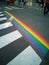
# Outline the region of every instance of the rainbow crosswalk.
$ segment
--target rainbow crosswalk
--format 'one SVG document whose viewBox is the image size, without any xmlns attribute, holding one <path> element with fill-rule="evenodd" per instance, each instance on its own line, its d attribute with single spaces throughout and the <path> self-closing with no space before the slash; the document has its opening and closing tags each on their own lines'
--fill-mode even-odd
<svg viewBox="0 0 49 65">
<path fill-rule="evenodd" d="M 40 65 L 41 62 L 42 62 L 42 59 L 38 53 L 36 53 L 36 51 L 33 48 L 29 42 L 24 39 L 23 34 L 26 36 L 26 39 L 29 39 L 31 41 L 30 38 L 29 38 L 30 34 L 28 34 L 28 32 L 25 32 L 24 28 L 21 28 L 21 25 L 20 28 L 18 27 L 19 25 L 17 26 L 13 24 L 16 24 L 16 21 L 12 19 L 10 16 L 10 21 L 9 18 L 8 18 L 9 17 L 7 13 L 5 13 L 4 11 L 0 12 L 0 57 L 1 59 L 0 59 L 0 65 L 32 65 L 33 64 L 33 65 Z M 29 35 L 27 38 L 26 33 L 27 33 L 27 35 Z M 21 34 L 20 32 L 22 32 Z M 24 33 L 22 34 L 22 33 Z M 7 16 L 8 16 L 8 17 Z M 12 21 L 11 21 L 12 20 Z M 14 22 L 13 22 L 14 21 Z M 16 27 L 15 26 L 16 26 Z M 17 27 L 17 28 L 16 27 Z M 19 30 L 20 30 L 20 31 Z M 23 31 L 22 30 L 23 30 Z M 35 62 L 35 63 L 34 63 Z"/>
<path fill-rule="evenodd" d="M 15 16 L 11 13 L 7 11 L 5 11 L 5 12 L 7 16 L 8 17 L 9 17 L 12 22 L 21 32 L 27 39 L 37 51 L 37 53 L 38 51 L 40 55 L 45 56 L 49 49 L 49 40 L 47 40 L 40 34 L 32 28 L 25 23 L 21 20 Z"/>
</svg>

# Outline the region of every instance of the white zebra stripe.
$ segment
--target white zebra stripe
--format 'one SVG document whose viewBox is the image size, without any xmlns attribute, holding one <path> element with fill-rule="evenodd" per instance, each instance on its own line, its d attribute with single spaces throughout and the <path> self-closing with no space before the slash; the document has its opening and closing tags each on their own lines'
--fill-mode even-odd
<svg viewBox="0 0 49 65">
<path fill-rule="evenodd" d="M 22 36 L 17 29 L 16 31 L 14 31 L 5 35 L 0 37 L 0 48 L 4 47 L 5 46 L 18 39 L 22 37 Z"/>
<path fill-rule="evenodd" d="M 8 20 L 7 19 L 7 17 L 2 17 L 1 19 L 0 17 L 0 21 Z"/>
<path fill-rule="evenodd" d="M 0 16 L 4 16 L 4 14 L 0 14 Z"/>
<path fill-rule="evenodd" d="M 7 23 L 0 24 L 0 30 L 13 26 L 14 25 L 10 22 L 5 22 Z"/>
<path fill-rule="evenodd" d="M 0 14 L 2 13 L 1 11 Z"/>
<path fill-rule="evenodd" d="M 6 65 L 40 65 L 40 64 L 42 60 L 41 59 L 31 46 L 28 46 L 26 49 L 17 56 L 11 61 Z"/>
</svg>

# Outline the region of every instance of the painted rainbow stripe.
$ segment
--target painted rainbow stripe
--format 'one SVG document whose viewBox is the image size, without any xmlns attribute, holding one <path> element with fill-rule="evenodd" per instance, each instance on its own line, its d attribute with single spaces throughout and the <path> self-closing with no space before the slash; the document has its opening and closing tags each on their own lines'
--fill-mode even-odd
<svg viewBox="0 0 49 65">
<path fill-rule="evenodd" d="M 10 19 L 14 25 L 18 28 L 27 39 L 33 46 L 37 51 L 37 53 L 38 51 L 40 55 L 41 54 L 43 56 L 48 52 L 49 48 L 49 40 L 47 40 L 41 35 L 32 28 L 25 23 L 21 20 L 19 19 L 15 16 L 9 12 L 7 11 L 5 11 L 6 14 L 8 18 L 10 18 Z M 7 15 L 7 14 L 8 14 L 9 15 Z"/>
</svg>

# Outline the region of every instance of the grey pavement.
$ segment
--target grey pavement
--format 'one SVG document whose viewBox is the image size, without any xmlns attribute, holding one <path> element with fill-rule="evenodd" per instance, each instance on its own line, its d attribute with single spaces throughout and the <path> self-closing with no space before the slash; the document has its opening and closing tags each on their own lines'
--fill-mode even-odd
<svg viewBox="0 0 49 65">
<path fill-rule="evenodd" d="M 1 8 L 0 6 L 0 11 L 9 11 L 19 18 L 20 19 L 22 20 L 34 29 L 47 39 L 49 40 L 49 12 L 48 15 L 44 16 L 43 15 L 43 10 L 36 8 L 32 7 L 26 8 L 28 7 L 25 7 L 21 9 L 5 9 L 6 6 L 2 6 Z M 6 64 L 16 56 L 21 52 L 27 47 L 31 45 L 27 42 L 26 41 L 22 36 L 22 38 L 16 41 L 16 39 L 13 43 L 12 41 L 12 44 L 10 44 L 0 49 L 0 52 L 1 56 L 0 54 L 1 62 L 0 60 L 1 64 L 1 65 L 5 65 Z M 11 26 L 13 27 L 10 27 L 6 29 L 1 30 L 2 35 L 1 33 L 0 36 L 2 36 L 12 31 L 16 30 L 15 26 Z M 46 58 L 47 60 L 47 56 L 49 61 L 49 56 L 48 55 L 49 53 L 48 53 Z M 45 65 L 44 63 L 46 62 L 44 60 L 43 63 Z M 6 57 L 5 54 L 7 54 L 7 55 Z M 5 52 L 5 53 L 2 52 L 6 51 Z M 6 59 L 8 60 L 3 60 Z M 21 41 L 21 45 L 20 43 Z M 48 63 L 46 64 L 48 65 Z M 9 6 L 9 8 L 10 8 L 10 7 Z M 19 8 L 19 7 L 18 6 L 18 8 Z M 5 22 L 5 21 L 4 20 L 4 22 Z M 17 43 L 19 44 L 16 44 Z M 24 44 L 23 45 L 23 43 L 24 43 Z M 29 48 L 30 50 L 30 47 Z M 20 48 L 20 49 L 19 50 L 19 48 Z M 31 49 L 32 49 L 32 48 L 31 47 Z M 9 50 L 10 50 L 10 51 L 9 52 Z M 11 52 L 11 50 L 12 50 L 12 51 Z M 31 52 L 32 52 L 32 51 L 31 50 Z M 8 52 L 9 53 L 7 53 L 7 52 Z M 11 55 L 11 53 L 12 53 L 12 54 Z M 2 64 L 2 62 L 3 62 L 3 63 Z M 31 64 L 30 63 L 30 65 L 31 65 Z M 41 65 L 42 65 L 42 64 L 41 63 Z"/>
<path fill-rule="evenodd" d="M 33 8 L 29 8 L 19 9 L 13 10 L 15 9 L 11 10 L 8 11 L 10 11 L 16 16 L 25 22 L 34 29 L 36 30 L 46 38 L 49 40 L 49 12 L 45 17 L 43 14 L 43 10 L 35 8 L 31 7 Z"/>
</svg>

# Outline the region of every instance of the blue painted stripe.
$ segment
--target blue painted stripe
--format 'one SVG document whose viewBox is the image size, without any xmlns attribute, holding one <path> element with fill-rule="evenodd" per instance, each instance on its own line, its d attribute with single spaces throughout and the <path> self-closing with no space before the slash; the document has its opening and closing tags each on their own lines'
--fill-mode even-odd
<svg viewBox="0 0 49 65">
<path fill-rule="evenodd" d="M 48 50 L 43 46 L 41 45 L 43 44 L 41 44 L 32 36 L 23 28 L 22 28 L 23 27 L 19 25 L 18 22 L 16 22 L 13 18 L 12 21 L 19 29 L 20 27 L 20 30 L 22 30 L 24 34 L 25 32 L 25 36 L 26 34 L 29 38 L 36 46 L 37 47 L 44 53 L 42 54 L 46 54 Z M 7 13 L 5 13 L 8 18 L 12 17 L 11 16 L 6 14 Z"/>
<path fill-rule="evenodd" d="M 25 31 L 23 27 L 21 26 L 13 19 L 12 22 L 16 24 L 16 26 L 20 28 L 29 38 L 30 40 L 31 38 L 31 41 L 42 51 L 45 55 L 47 53 L 47 49 L 45 48 L 44 47 L 44 46 L 40 44 L 37 40 L 26 31 Z"/>
</svg>

